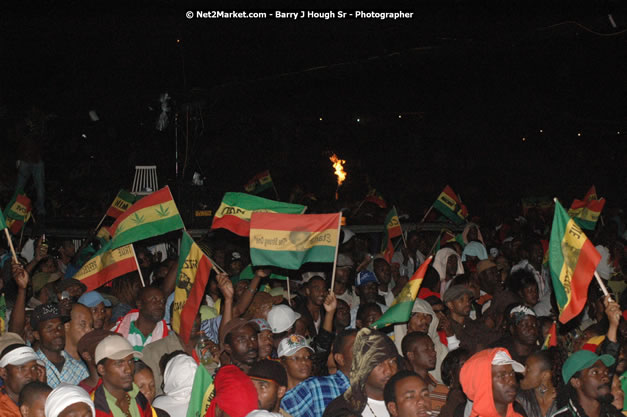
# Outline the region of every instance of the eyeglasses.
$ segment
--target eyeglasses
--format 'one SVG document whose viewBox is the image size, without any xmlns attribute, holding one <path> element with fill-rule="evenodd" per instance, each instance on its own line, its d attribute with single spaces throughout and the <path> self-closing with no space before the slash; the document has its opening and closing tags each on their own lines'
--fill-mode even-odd
<svg viewBox="0 0 627 417">
<path fill-rule="evenodd" d="M 302 357 L 295 357 L 291 356 L 293 357 L 285 357 L 286 360 L 290 360 L 296 362 L 301 362 L 303 363 L 310 362 L 314 359 L 310 356 Z"/>
</svg>

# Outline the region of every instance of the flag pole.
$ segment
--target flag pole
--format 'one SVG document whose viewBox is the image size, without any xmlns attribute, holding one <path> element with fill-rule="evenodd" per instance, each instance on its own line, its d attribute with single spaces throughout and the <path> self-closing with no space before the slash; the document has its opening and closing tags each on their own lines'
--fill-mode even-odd
<svg viewBox="0 0 627 417">
<path fill-rule="evenodd" d="M 341 228 L 341 226 L 342 212 L 338 213 L 339 217 L 338 222 L 338 229 L 336 245 L 335 250 L 334 260 L 332 272 L 332 278 L 330 291 L 334 291 L 334 286 L 336 270 L 337 261 L 339 249 L 339 244 L 340 234 L 339 232 Z"/>
<path fill-rule="evenodd" d="M 4 232 L 8 243 L 10 248 L 11 253 L 14 261 L 17 263 L 18 261 L 14 247 L 9 233 L 8 228 L 4 228 Z"/>
<path fill-rule="evenodd" d="M 106 213 L 105 213 L 98 224 L 94 230 L 97 231 L 102 224 L 106 217 L 107 217 Z"/>
<path fill-rule="evenodd" d="M 421 221 L 418 223 L 423 223 L 425 221 L 427 217 L 430 213 L 433 208 L 433 205 L 431 205 L 429 209 L 423 217 Z"/>
<path fill-rule="evenodd" d="M 444 229 L 441 229 L 440 232 L 437 237 L 434 243 L 429 252 L 429 254 L 431 254 L 435 248 L 440 239 L 442 234 L 444 231 Z"/>
<path fill-rule="evenodd" d="M 209 260 L 212 264 L 212 269 L 218 274 L 226 274 L 226 271 L 223 269 L 214 261 L 209 257 L 206 255 Z"/>
<path fill-rule="evenodd" d="M 287 280 L 287 291 L 288 305 L 291 307 L 292 304 L 291 303 L 290 284 L 290 279 L 288 275 Z"/>
<path fill-rule="evenodd" d="M 22 248 L 22 242 L 25 226 L 24 224 L 22 228 L 21 227 L 20 238 L 18 244 L 18 248 Z"/>
<path fill-rule="evenodd" d="M 595 270 L 594 273 L 595 279 L 596 277 L 597 282 L 601 289 L 605 297 L 606 296 L 610 296 L 610 295 L 606 287 L 601 278 Z"/>
<path fill-rule="evenodd" d="M 407 243 L 405 234 L 402 229 L 402 225 L 401 228 L 401 235 L 403 242 L 405 248 L 407 248 Z M 397 214 L 398 217 L 398 211 L 397 211 L 395 206 L 393 206 L 393 208 Z M 399 226 L 400 224 L 400 218 L 399 220 Z"/>
<path fill-rule="evenodd" d="M 138 262 L 133 244 L 130 244 L 136 264 L 137 268 L 140 278 L 142 285 L 142 287 L 146 287 L 144 279 L 142 274 L 141 269 Z"/>
<path fill-rule="evenodd" d="M 274 184 L 274 182 L 272 182 L 272 186 L 276 196 L 277 200 L 280 200 L 280 198 L 277 190 Z"/>
</svg>

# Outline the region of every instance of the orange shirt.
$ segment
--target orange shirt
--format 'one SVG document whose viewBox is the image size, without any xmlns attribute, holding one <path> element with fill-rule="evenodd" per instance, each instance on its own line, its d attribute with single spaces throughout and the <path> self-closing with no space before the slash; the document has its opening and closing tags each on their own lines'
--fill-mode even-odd
<svg viewBox="0 0 627 417">
<path fill-rule="evenodd" d="M 21 417 L 21 414 L 19 408 L 15 402 L 5 393 L 4 386 L 0 390 L 0 417 Z"/>
</svg>

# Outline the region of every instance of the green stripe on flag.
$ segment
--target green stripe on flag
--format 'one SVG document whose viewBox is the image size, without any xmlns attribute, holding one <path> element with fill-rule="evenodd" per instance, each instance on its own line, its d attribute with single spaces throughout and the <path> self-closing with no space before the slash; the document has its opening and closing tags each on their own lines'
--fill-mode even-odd
<svg viewBox="0 0 627 417">
<path fill-rule="evenodd" d="M 251 248 L 250 254 L 253 265 L 270 265 L 288 269 L 296 270 L 300 268 L 303 263 L 310 262 L 334 262 L 336 248 L 333 246 L 316 246 L 304 251 L 280 251 L 259 249 Z"/>
</svg>

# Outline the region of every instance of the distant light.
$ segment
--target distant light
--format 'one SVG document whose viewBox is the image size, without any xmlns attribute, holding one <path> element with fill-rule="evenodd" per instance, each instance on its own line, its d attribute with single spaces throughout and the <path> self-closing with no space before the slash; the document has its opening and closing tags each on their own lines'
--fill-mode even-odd
<svg viewBox="0 0 627 417">
<path fill-rule="evenodd" d="M 86 139 L 87 137 L 87 135 L 83 133 L 81 136 Z"/>
<path fill-rule="evenodd" d="M 523 137 L 522 140 L 524 143 L 526 141 L 526 137 Z"/>
<path fill-rule="evenodd" d="M 578 132 L 577 135 L 579 137 L 583 136 L 582 135 L 581 132 Z"/>
<path fill-rule="evenodd" d="M 318 119 L 321 121 L 324 119 L 321 117 Z"/>
<path fill-rule="evenodd" d="M 357 120 L 358 124 L 360 122 L 360 118 L 357 118 L 356 122 Z"/>
<path fill-rule="evenodd" d="M 180 39 L 178 39 L 177 38 L 176 43 L 180 43 Z"/>
<path fill-rule="evenodd" d="M 399 114 L 398 117 L 400 120 L 402 117 L 402 115 Z"/>
<path fill-rule="evenodd" d="M 620 135 L 622 133 L 619 131 L 617 131 L 617 135 Z"/>
<path fill-rule="evenodd" d="M 540 129 L 539 132 L 542 133 L 543 133 L 543 129 Z"/>
</svg>

